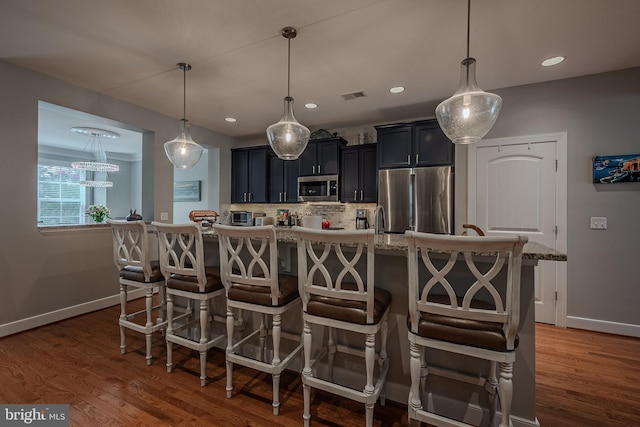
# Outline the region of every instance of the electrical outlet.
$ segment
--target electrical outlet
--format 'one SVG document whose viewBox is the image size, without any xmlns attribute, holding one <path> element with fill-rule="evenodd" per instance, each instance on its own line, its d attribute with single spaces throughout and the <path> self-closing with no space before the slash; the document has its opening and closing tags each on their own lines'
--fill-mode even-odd
<svg viewBox="0 0 640 427">
<path fill-rule="evenodd" d="M 168 220 L 169 218 L 169 214 L 166 212 L 161 212 L 160 215 L 160 220 Z"/>
<path fill-rule="evenodd" d="M 607 230 L 607 218 L 605 217 L 592 217 L 590 218 L 591 224 L 591 229 Z"/>
</svg>

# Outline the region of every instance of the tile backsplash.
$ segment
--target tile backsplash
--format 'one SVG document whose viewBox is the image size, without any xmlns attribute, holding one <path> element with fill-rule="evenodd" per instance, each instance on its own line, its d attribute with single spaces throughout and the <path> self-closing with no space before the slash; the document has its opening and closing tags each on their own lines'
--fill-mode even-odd
<svg viewBox="0 0 640 427">
<path fill-rule="evenodd" d="M 356 209 L 366 209 L 370 227 L 373 227 L 373 213 L 376 207 L 375 203 L 348 203 L 328 202 L 325 203 L 267 204 L 237 204 L 223 205 L 220 214 L 219 222 L 224 224 L 228 224 L 229 218 L 229 211 L 244 211 L 263 212 L 268 216 L 276 217 L 279 209 L 288 209 L 291 214 L 297 212 L 298 216 L 309 215 L 319 215 L 330 222 L 332 227 L 340 227 L 348 230 L 352 230 L 356 228 L 355 220 L 356 216 Z"/>
</svg>

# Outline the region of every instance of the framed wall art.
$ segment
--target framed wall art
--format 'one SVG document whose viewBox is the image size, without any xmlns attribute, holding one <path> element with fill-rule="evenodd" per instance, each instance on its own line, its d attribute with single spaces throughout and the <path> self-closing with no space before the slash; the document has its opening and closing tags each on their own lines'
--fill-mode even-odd
<svg viewBox="0 0 640 427">
<path fill-rule="evenodd" d="M 628 154 L 630 155 L 597 156 L 593 158 L 593 183 L 607 183 L 630 182 L 640 182 L 640 154 Z"/>
<path fill-rule="evenodd" d="M 192 181 L 180 181 L 174 182 L 174 202 L 201 201 L 201 181 L 197 180 Z"/>
</svg>

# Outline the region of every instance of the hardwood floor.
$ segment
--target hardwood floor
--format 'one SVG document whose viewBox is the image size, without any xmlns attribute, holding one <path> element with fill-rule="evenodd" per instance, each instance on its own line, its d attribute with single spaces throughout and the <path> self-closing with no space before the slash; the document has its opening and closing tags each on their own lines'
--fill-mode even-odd
<svg viewBox="0 0 640 427">
<path fill-rule="evenodd" d="M 113 307 L 0 339 L 0 403 L 67 403 L 71 405 L 71 426 L 78 426 L 300 426 L 302 422 L 302 389 L 298 374 L 287 372 L 282 375 L 280 416 L 271 415 L 271 376 L 238 366 L 234 371 L 234 396 L 227 400 L 225 389 L 224 353 L 218 349 L 210 352 L 207 366 L 209 381 L 205 389 L 199 386 L 199 364 L 197 354 L 178 346 L 174 354 L 175 368 L 173 373 L 166 374 L 164 341 L 158 333 L 153 338 L 153 366 L 146 366 L 144 355 L 144 336 L 128 332 L 128 351 L 124 356 L 119 353 L 118 307 Z M 640 339 L 537 325 L 537 414 L 542 427 L 585 426 L 640 426 Z M 313 391 L 312 426 L 364 426 L 364 405 L 322 392 Z M 407 426 L 406 406 L 387 402 L 387 406 L 376 405 L 374 426 Z"/>
</svg>

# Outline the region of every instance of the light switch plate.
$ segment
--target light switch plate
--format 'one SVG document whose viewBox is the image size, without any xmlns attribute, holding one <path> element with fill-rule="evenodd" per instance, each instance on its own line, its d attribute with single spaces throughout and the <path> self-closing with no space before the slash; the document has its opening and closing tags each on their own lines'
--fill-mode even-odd
<svg viewBox="0 0 640 427">
<path fill-rule="evenodd" d="M 161 212 L 160 215 L 160 220 L 168 220 L 169 218 L 169 214 L 166 212 Z"/>
<path fill-rule="evenodd" d="M 595 229 L 606 230 L 607 228 L 607 218 L 605 217 L 591 217 L 591 229 Z"/>
</svg>

